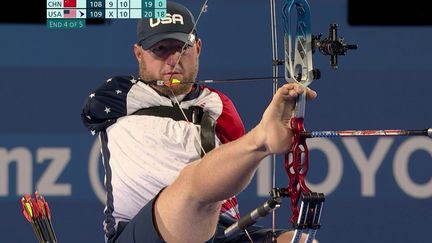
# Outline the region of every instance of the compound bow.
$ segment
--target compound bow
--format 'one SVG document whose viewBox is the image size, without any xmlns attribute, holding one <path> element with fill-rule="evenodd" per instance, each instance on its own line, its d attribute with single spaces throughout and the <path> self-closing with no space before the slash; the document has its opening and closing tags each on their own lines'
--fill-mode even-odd
<svg viewBox="0 0 432 243">
<path fill-rule="evenodd" d="M 254 210 L 234 224 L 225 230 L 225 234 L 230 235 L 239 230 L 244 229 L 269 213 L 281 204 L 281 197 L 290 197 L 292 214 L 291 221 L 295 229 L 295 234 L 292 242 L 298 242 L 303 232 L 307 232 L 306 242 L 312 242 L 320 225 L 321 212 L 325 198 L 323 193 L 312 192 L 306 185 L 305 180 L 309 165 L 309 153 L 306 141 L 304 121 L 306 94 L 298 96 L 293 118 L 290 123 L 294 137 L 292 146 L 285 156 L 285 169 L 289 178 L 288 186 L 284 188 L 273 188 L 271 192 L 271 198 L 260 207 Z M 331 66 L 337 69 L 337 56 L 346 54 L 347 49 L 356 49 L 357 45 L 347 45 L 337 35 L 337 24 L 331 24 L 329 37 L 321 41 L 321 36 L 311 36 L 311 18 L 309 5 L 306 0 L 286 0 L 283 9 L 284 28 L 285 32 L 284 39 L 285 61 L 277 60 L 277 39 L 276 35 L 275 2 L 271 0 L 271 7 L 273 60 L 274 93 L 277 88 L 278 65 L 284 64 L 286 82 L 295 82 L 307 88 L 314 79 L 320 78 L 320 71 L 313 68 L 312 55 L 316 47 L 322 53 L 331 56 Z M 293 25 L 292 18 L 296 18 L 297 22 Z M 298 209 L 299 199 L 302 203 Z M 292 28 L 295 28 L 295 34 L 292 33 Z M 272 241 L 276 242 L 275 236 Z"/>
</svg>

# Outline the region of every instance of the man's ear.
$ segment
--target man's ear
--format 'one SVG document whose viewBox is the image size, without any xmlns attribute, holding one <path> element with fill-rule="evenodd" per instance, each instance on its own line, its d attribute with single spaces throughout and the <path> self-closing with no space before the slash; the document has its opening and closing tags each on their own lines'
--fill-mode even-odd
<svg viewBox="0 0 432 243">
<path fill-rule="evenodd" d="M 201 39 L 197 39 L 196 44 L 195 42 L 195 47 L 197 51 L 198 56 L 199 56 L 201 51 L 202 45 Z"/>
<path fill-rule="evenodd" d="M 140 45 L 136 44 L 135 43 L 133 47 L 134 51 L 134 54 L 138 62 L 140 63 L 142 56 L 142 47 Z"/>
</svg>

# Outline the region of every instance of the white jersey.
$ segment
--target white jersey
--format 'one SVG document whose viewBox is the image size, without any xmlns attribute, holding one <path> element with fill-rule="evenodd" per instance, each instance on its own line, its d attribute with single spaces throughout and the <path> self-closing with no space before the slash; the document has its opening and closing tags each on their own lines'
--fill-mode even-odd
<svg viewBox="0 0 432 243">
<path fill-rule="evenodd" d="M 105 229 L 106 233 L 112 232 L 120 221 L 129 221 L 151 200 L 159 193 L 161 189 L 171 184 L 186 165 L 199 159 L 201 154 L 200 139 L 200 126 L 186 121 L 175 121 L 173 118 L 143 115 L 133 115 L 137 110 L 158 106 L 174 106 L 174 102 L 169 98 L 162 95 L 146 84 L 129 77 L 116 77 L 109 80 L 103 85 L 90 95 L 83 109 L 82 120 L 93 134 L 100 132 L 105 171 L 105 183 L 107 194 Z M 216 122 L 216 129 L 215 146 L 236 139 L 244 134 L 244 127 L 231 101 L 218 91 L 205 87 L 194 86 L 193 91 L 181 98 L 180 106 L 184 109 L 194 106 L 202 107 Z M 233 218 L 238 218 L 237 201 L 234 197 L 224 202 L 221 212 Z"/>
</svg>

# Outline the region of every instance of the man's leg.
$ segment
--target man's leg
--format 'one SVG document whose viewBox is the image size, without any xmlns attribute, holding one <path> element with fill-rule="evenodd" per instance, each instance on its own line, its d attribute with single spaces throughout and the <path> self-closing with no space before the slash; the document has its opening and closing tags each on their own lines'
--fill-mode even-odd
<svg viewBox="0 0 432 243">
<path fill-rule="evenodd" d="M 155 203 L 154 212 L 155 225 L 158 231 L 165 241 L 171 243 L 202 243 L 212 238 L 215 232 L 220 212 L 221 202 L 219 201 L 212 203 L 203 203 L 193 197 L 193 193 L 188 192 L 182 178 L 187 177 L 187 172 L 188 168 L 185 168 L 174 183 L 161 192 Z"/>
<path fill-rule="evenodd" d="M 155 204 L 154 212 L 155 224 L 159 232 L 165 241 L 175 243 L 202 243 L 211 238 L 215 232 L 222 200 L 237 194 L 243 190 L 250 182 L 260 162 L 269 154 L 286 152 L 292 143 L 292 134 L 289 123 L 297 96 L 306 90 L 302 87 L 293 83 L 289 83 L 280 88 L 266 110 L 260 123 L 246 135 L 232 142 L 223 145 L 211 151 L 202 160 L 190 164 L 183 169 L 177 179 L 161 193 Z M 317 94 L 309 90 L 308 96 L 312 98 Z"/>
</svg>

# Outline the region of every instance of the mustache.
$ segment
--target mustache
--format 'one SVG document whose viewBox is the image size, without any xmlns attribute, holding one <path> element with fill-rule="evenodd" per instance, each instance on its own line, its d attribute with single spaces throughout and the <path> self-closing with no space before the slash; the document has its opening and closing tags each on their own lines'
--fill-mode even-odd
<svg viewBox="0 0 432 243">
<path fill-rule="evenodd" d="M 177 68 L 173 70 L 162 70 L 162 74 L 164 75 L 171 74 L 183 74 L 182 70 L 178 68 Z"/>
<path fill-rule="evenodd" d="M 143 59 L 143 61 L 139 63 L 139 78 L 141 82 L 149 84 L 159 83 L 163 83 L 162 79 L 160 75 L 165 73 L 166 75 L 170 75 L 174 73 L 173 75 L 178 74 L 182 75 L 183 77 L 182 78 L 178 78 L 180 82 L 179 88 L 180 87 L 186 87 L 194 84 L 196 79 L 199 67 L 199 62 L 197 62 L 193 68 L 193 70 L 190 74 L 188 73 L 184 73 L 183 68 L 180 66 L 174 67 L 166 67 L 162 69 L 159 73 L 159 75 L 153 74 L 152 74 L 148 71 L 148 67 L 144 61 Z M 157 85 L 157 86 L 162 87 L 164 86 L 161 86 Z"/>
</svg>

